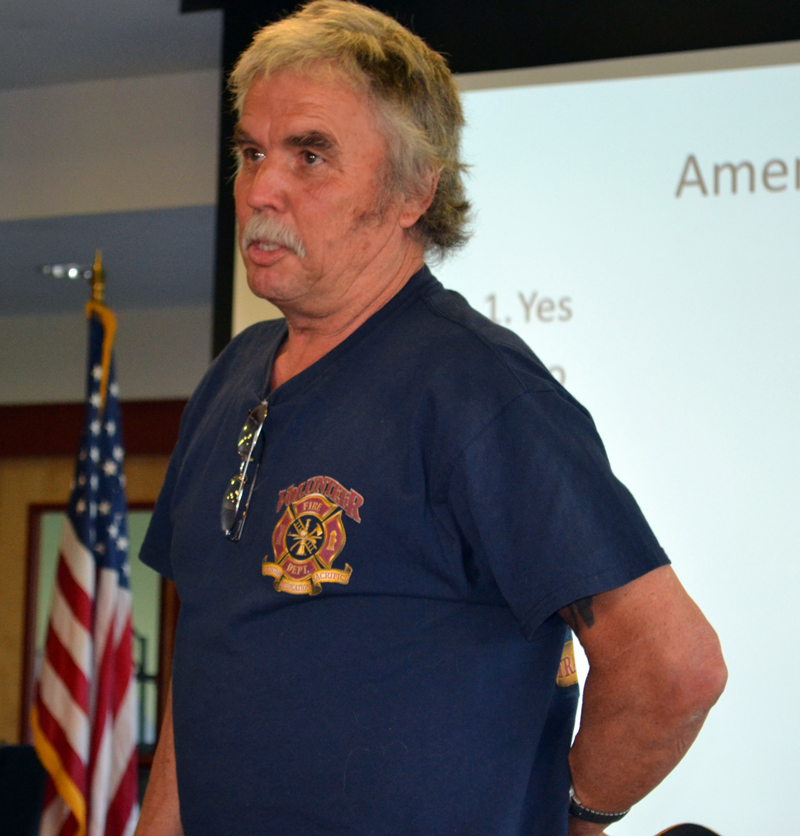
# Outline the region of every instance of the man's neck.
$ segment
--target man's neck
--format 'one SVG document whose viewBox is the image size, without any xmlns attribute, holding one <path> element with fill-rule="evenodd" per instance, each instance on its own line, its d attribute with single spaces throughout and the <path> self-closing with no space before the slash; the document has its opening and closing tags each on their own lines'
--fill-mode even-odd
<svg viewBox="0 0 800 836">
<path fill-rule="evenodd" d="M 421 250 L 406 252 L 391 274 L 391 278 L 376 286 L 364 282 L 358 290 L 333 311 L 319 315 L 310 315 L 306 312 L 289 309 L 283 311 L 288 324 L 288 334 L 274 361 L 270 383 L 270 392 L 312 365 L 341 343 L 394 297 L 424 264 Z"/>
</svg>

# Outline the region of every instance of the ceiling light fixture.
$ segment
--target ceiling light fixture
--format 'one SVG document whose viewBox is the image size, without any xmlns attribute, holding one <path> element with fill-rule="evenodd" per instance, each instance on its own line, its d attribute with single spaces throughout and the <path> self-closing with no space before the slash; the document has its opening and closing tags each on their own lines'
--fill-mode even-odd
<svg viewBox="0 0 800 836">
<path fill-rule="evenodd" d="M 43 276 L 51 276 L 58 279 L 66 278 L 71 280 L 84 279 L 91 279 L 92 275 L 92 267 L 75 263 L 65 263 L 61 264 L 49 264 L 43 265 L 37 269 Z"/>
</svg>

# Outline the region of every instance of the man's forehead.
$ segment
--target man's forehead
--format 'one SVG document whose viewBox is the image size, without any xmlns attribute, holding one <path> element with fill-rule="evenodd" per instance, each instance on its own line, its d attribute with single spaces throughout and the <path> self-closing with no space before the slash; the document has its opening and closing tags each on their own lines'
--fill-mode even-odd
<svg viewBox="0 0 800 836">
<path fill-rule="evenodd" d="M 236 139 L 253 138 L 250 134 L 259 132 L 265 120 L 279 116 L 284 133 L 293 137 L 305 136 L 311 144 L 336 143 L 340 135 L 357 127 L 361 130 L 371 128 L 383 137 L 373 103 L 364 90 L 358 88 L 342 71 L 328 70 L 321 73 L 289 68 L 257 77 L 248 91 L 237 128 Z"/>
<path fill-rule="evenodd" d="M 366 86 L 358 83 L 329 60 L 296 67 L 288 67 L 275 70 L 268 74 L 262 73 L 255 77 L 245 97 L 243 111 L 247 109 L 248 102 L 268 91 L 272 95 L 279 95 L 278 91 L 290 91 L 292 103 L 298 107 L 313 107 L 320 104 L 324 104 L 332 97 L 339 99 L 346 99 L 369 111 L 375 110 Z"/>
</svg>

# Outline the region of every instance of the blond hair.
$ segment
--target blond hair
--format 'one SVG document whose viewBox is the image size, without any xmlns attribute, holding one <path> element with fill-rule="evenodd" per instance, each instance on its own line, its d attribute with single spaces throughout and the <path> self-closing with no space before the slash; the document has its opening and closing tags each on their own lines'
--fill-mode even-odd
<svg viewBox="0 0 800 836">
<path fill-rule="evenodd" d="M 429 255 L 442 256 L 466 242 L 469 206 L 462 179 L 465 167 L 460 160 L 460 135 L 464 120 L 457 87 L 444 58 L 392 18 L 368 7 L 342 0 L 313 0 L 294 14 L 260 30 L 237 63 L 228 81 L 240 117 L 245 98 L 254 79 L 285 69 L 314 71 L 314 65 L 332 64 L 370 98 L 389 145 L 388 176 L 393 190 L 407 195 L 424 194 L 433 174 L 439 174 L 439 183 L 431 205 L 411 230 Z"/>
</svg>

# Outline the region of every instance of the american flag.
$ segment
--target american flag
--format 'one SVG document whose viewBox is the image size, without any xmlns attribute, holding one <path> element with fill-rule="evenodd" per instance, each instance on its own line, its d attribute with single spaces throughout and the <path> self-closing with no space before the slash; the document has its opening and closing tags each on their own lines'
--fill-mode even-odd
<svg viewBox="0 0 800 836">
<path fill-rule="evenodd" d="M 39 836 L 123 836 L 133 833 L 138 815 L 136 698 L 133 675 L 131 601 L 120 410 L 111 349 L 116 321 L 111 311 L 95 301 L 86 305 L 89 319 L 89 355 L 86 418 L 61 543 L 49 626 L 32 718 L 35 748 L 49 775 Z"/>
</svg>

